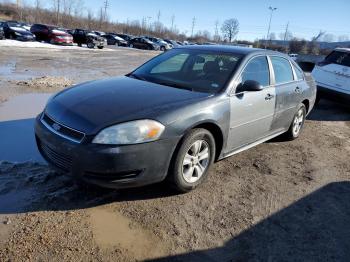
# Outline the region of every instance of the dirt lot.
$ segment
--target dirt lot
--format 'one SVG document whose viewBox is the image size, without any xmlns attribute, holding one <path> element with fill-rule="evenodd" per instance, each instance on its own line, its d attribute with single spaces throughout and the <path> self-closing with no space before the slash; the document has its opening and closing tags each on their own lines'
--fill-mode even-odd
<svg viewBox="0 0 350 262">
<path fill-rule="evenodd" d="M 308 118 L 302 137 L 293 143 L 274 140 L 215 164 L 206 183 L 195 191 L 184 195 L 176 195 L 163 184 L 137 189 L 118 191 L 99 189 L 78 184 L 67 177 L 59 176 L 46 165 L 31 163 L 8 163 L 0 160 L 0 261 L 129 261 L 142 260 L 171 261 L 348 261 L 350 256 L 350 110 L 331 103 L 322 101 Z M 0 50 L 0 96 L 4 100 L 21 93 L 58 90 L 69 84 L 125 73 L 156 54 L 152 52 L 117 49 L 113 51 L 42 50 L 29 48 L 9 48 Z M 32 84 L 35 80 L 41 84 Z"/>
</svg>

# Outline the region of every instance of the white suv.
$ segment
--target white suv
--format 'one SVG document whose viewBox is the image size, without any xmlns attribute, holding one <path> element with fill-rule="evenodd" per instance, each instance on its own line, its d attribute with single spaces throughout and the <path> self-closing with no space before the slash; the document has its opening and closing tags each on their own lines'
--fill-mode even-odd
<svg viewBox="0 0 350 262">
<path fill-rule="evenodd" d="M 337 48 L 325 58 L 325 60 L 317 64 L 313 70 L 312 74 L 316 81 L 318 89 L 319 98 L 324 98 L 335 99 L 341 102 L 350 102 L 350 48 Z"/>
</svg>

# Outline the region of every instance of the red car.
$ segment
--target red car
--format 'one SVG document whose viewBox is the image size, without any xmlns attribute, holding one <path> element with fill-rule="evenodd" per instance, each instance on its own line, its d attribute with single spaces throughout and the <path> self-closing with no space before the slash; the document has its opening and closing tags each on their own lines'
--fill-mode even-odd
<svg viewBox="0 0 350 262">
<path fill-rule="evenodd" d="M 41 24 L 35 24 L 31 27 L 30 31 L 35 35 L 37 40 L 39 41 L 43 41 L 48 42 L 52 44 L 56 44 L 73 45 L 73 36 L 63 30 L 58 28 L 54 26 L 50 26 Z"/>
</svg>

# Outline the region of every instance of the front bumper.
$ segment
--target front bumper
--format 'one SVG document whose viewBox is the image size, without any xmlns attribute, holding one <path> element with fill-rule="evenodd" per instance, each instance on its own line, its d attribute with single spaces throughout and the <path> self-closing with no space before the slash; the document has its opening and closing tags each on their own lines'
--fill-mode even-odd
<svg viewBox="0 0 350 262">
<path fill-rule="evenodd" d="M 331 89 L 317 83 L 317 89 L 318 95 L 322 98 L 328 99 L 337 102 L 341 103 L 346 104 L 348 105 L 350 102 L 350 94 L 343 92 Z"/>
<path fill-rule="evenodd" d="M 35 126 L 35 132 L 38 149 L 46 161 L 51 165 L 57 169 L 89 183 L 108 188 L 126 188 L 142 186 L 159 182 L 165 179 L 167 174 L 172 155 L 180 138 L 176 138 L 135 145 L 118 146 L 108 145 L 99 145 L 85 142 L 79 143 L 72 142 L 53 133 L 44 126 L 38 116 Z"/>
</svg>

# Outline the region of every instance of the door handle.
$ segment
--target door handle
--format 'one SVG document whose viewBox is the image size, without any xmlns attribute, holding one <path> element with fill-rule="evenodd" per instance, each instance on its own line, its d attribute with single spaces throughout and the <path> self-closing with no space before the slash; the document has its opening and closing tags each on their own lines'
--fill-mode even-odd
<svg viewBox="0 0 350 262">
<path fill-rule="evenodd" d="M 300 87 L 296 87 L 295 89 L 295 93 L 299 93 L 297 94 L 301 93 L 301 88 Z"/>
<path fill-rule="evenodd" d="M 274 98 L 274 95 L 268 94 L 267 94 L 265 98 L 266 101 L 268 101 Z"/>
</svg>

